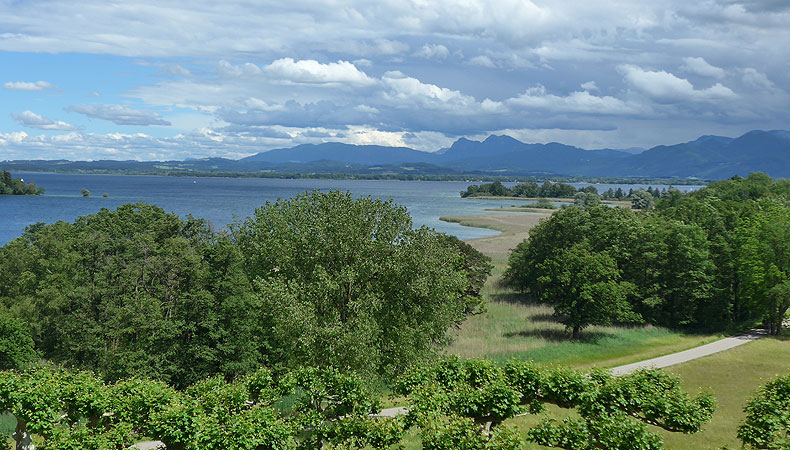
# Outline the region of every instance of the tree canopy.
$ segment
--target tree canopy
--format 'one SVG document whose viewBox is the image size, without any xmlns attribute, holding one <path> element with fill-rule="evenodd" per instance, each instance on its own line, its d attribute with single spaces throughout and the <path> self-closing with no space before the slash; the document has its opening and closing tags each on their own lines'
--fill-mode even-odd
<svg viewBox="0 0 790 450">
<path fill-rule="evenodd" d="M 779 332 L 782 318 L 790 306 L 789 248 L 790 236 L 790 184 L 785 180 L 773 180 L 763 174 L 752 174 L 747 177 L 718 182 L 688 195 L 672 189 L 656 202 L 654 212 L 605 207 L 571 208 L 557 212 L 530 231 L 530 238 L 519 244 L 511 253 L 505 279 L 512 286 L 558 308 L 558 314 L 569 314 L 558 305 L 583 299 L 583 290 L 578 288 L 555 295 L 560 287 L 570 288 L 573 282 L 572 270 L 585 270 L 572 264 L 575 260 L 586 259 L 592 267 L 601 267 L 593 259 L 612 262 L 610 285 L 627 284 L 625 305 L 618 302 L 606 307 L 614 318 L 625 310 L 629 317 L 641 317 L 642 321 L 669 327 L 720 330 L 732 325 L 764 320 L 774 334 Z M 656 196 L 645 191 L 636 191 L 631 196 L 635 202 L 646 202 L 638 208 L 644 209 Z M 584 245 L 586 250 L 570 253 L 577 245 Z"/>
<path fill-rule="evenodd" d="M 448 340 L 448 330 L 482 308 L 479 291 L 490 270 L 487 258 L 462 242 L 425 228 L 414 230 L 407 210 L 392 203 L 338 192 L 314 192 L 261 207 L 252 218 L 234 225 L 231 235 L 215 232 L 203 221 L 189 217 L 184 220 L 153 205 L 130 204 L 78 218 L 74 223 L 33 224 L 23 235 L 0 248 L 0 303 L 15 319 L 2 325 L 26 328 L 44 359 L 71 367 L 96 371 L 109 381 L 135 376 L 162 380 L 180 388 L 217 374 L 229 379 L 261 367 L 329 366 L 372 374 L 391 374 L 394 368 L 430 357 Z"/>
<path fill-rule="evenodd" d="M 355 199 L 348 193 L 334 191 L 327 193 L 313 192 L 268 204 L 256 210 L 253 216 L 233 226 L 232 235 L 243 257 L 246 275 L 252 281 L 260 312 L 259 320 L 272 330 L 266 343 L 275 364 L 296 365 L 318 365 L 322 363 L 374 373 L 386 373 L 432 354 L 438 345 L 448 341 L 447 331 L 480 307 L 479 290 L 490 268 L 477 252 L 427 228 L 414 229 L 408 211 L 392 202 L 365 198 Z"/>
<path fill-rule="evenodd" d="M 39 195 L 44 193 L 44 187 L 36 187 L 35 183 L 30 182 L 26 183 L 21 178 L 12 178 L 11 173 L 6 171 L 0 171 L 0 195 Z"/>
</svg>

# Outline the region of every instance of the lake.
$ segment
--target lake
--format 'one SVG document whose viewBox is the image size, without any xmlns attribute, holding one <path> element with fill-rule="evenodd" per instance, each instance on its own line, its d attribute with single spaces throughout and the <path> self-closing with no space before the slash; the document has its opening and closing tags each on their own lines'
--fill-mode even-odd
<svg viewBox="0 0 790 450">
<path fill-rule="evenodd" d="M 140 202 L 155 204 L 182 217 L 189 214 L 208 220 L 217 230 L 236 220 L 252 215 L 255 209 L 268 201 L 291 197 L 312 189 L 349 191 L 355 195 L 386 199 L 391 197 L 395 202 L 406 207 L 412 216 L 415 226 L 427 226 L 463 239 L 488 236 L 498 233 L 491 230 L 472 228 L 439 221 L 439 216 L 450 215 L 485 214 L 487 208 L 513 204 L 514 200 L 480 200 L 460 198 L 459 193 L 474 182 L 350 180 L 271 179 L 261 178 L 194 178 L 155 176 L 30 173 L 14 173 L 13 177 L 20 177 L 47 189 L 44 196 L 0 196 L 0 246 L 21 234 L 26 226 L 39 222 L 52 223 L 60 220 L 71 221 L 80 216 L 94 213 L 103 208 L 114 208 L 125 203 Z M 600 193 L 609 188 L 637 189 L 646 185 L 601 185 L 596 185 Z M 702 186 L 675 186 L 685 192 Z M 82 189 L 90 190 L 91 196 L 86 198 L 81 195 Z M 590 183 L 574 183 L 578 188 Z M 510 187 L 515 183 L 504 183 Z"/>
</svg>

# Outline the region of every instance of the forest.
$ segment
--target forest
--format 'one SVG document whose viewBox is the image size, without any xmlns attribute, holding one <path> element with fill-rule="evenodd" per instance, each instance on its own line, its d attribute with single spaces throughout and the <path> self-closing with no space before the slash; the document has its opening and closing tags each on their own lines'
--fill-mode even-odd
<svg viewBox="0 0 790 450">
<path fill-rule="evenodd" d="M 0 171 L 0 195 L 41 195 L 45 191 L 43 187 L 37 187 L 34 183 L 30 182 L 26 184 L 21 178 L 12 178 L 11 172 L 4 171 Z"/>
<path fill-rule="evenodd" d="M 601 206 L 586 208 L 568 208 L 557 212 L 530 232 L 530 238 L 513 250 L 505 277 L 510 285 L 552 306 L 576 337 L 586 325 L 610 323 L 614 321 L 656 324 L 671 328 L 723 330 L 755 321 L 764 321 L 772 334 L 778 334 L 790 302 L 790 182 L 784 179 L 775 181 L 766 175 L 757 173 L 745 177 L 716 182 L 701 190 L 684 195 L 674 190 L 658 201 L 651 212 Z"/>
<path fill-rule="evenodd" d="M 220 232 L 192 216 L 183 219 L 150 204 L 129 204 L 62 223 L 32 225 L 0 250 L 0 409 L 13 417 L 17 449 L 125 449 L 144 439 L 159 440 L 170 449 L 305 449 L 400 448 L 453 449 L 521 449 L 528 442 L 562 449 L 662 449 L 655 427 L 671 432 L 695 433 L 711 420 L 717 402 L 709 393 L 687 394 L 678 377 L 654 369 L 616 377 L 603 370 L 576 370 L 512 360 L 504 364 L 442 355 L 453 329 L 486 308 L 480 290 L 493 269 L 488 258 L 463 241 L 425 228 L 414 229 L 408 211 L 390 201 L 353 197 L 350 193 L 317 191 L 267 204 Z M 763 321 L 777 334 L 789 305 L 790 182 L 754 174 L 715 183 L 691 195 L 672 191 L 647 210 L 580 205 L 557 211 L 512 252 L 504 279 L 528 300 L 550 304 L 575 338 L 588 326 L 603 323 L 652 323 L 678 329 L 735 329 Z M 746 448 L 766 448 L 788 433 L 788 378 L 778 378 L 754 396 L 738 434 Z M 550 406 L 573 412 L 541 423 L 523 434 L 504 422 L 517 416 L 545 411 Z M 381 418 L 382 392 L 391 392 L 408 414 Z M 770 398 L 775 417 L 767 415 L 764 398 Z"/>
</svg>

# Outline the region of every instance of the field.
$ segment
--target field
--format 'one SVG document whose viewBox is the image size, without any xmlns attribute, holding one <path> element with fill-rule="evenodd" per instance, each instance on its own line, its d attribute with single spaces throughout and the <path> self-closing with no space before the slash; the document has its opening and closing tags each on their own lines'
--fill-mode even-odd
<svg viewBox="0 0 790 450">
<path fill-rule="evenodd" d="M 594 366 L 611 367 L 687 349 L 716 339 L 721 336 L 684 334 L 656 327 L 591 327 L 582 331 L 582 342 L 571 342 L 562 325 L 555 322 L 548 307 L 537 305 L 500 285 L 501 274 L 506 266 L 508 249 L 513 247 L 528 235 L 528 229 L 548 214 L 513 214 L 449 217 L 444 219 L 470 226 L 478 226 L 500 230 L 504 234 L 468 241 L 477 249 L 493 257 L 494 273 L 483 289 L 488 302 L 488 312 L 468 319 L 455 333 L 455 341 L 446 352 L 467 357 L 483 357 L 501 361 L 511 358 L 583 368 Z M 776 376 L 790 372 L 790 339 L 786 335 L 775 338 L 764 338 L 727 351 L 665 369 L 680 376 L 685 389 L 694 394 L 703 390 L 714 393 L 718 405 L 712 421 L 696 434 L 669 433 L 654 427 L 664 438 L 667 450 L 739 448 L 736 430 L 744 417 L 743 406 L 759 386 Z M 545 414 L 517 417 L 506 422 L 524 432 L 545 417 L 561 418 L 573 413 L 550 405 Z M 528 443 L 527 449 L 541 449 L 546 448 Z"/>
<path fill-rule="evenodd" d="M 446 352 L 468 358 L 489 358 L 500 362 L 511 358 L 578 367 L 611 367 L 688 349 L 718 339 L 718 335 L 684 334 L 653 326 L 590 327 L 582 331 L 581 341 L 571 341 L 563 326 L 554 319 L 551 307 L 532 303 L 525 297 L 501 285 L 501 275 L 506 268 L 509 251 L 528 236 L 529 229 L 543 219 L 549 217 L 550 213 L 523 213 L 519 214 L 496 214 L 443 217 L 442 220 L 499 230 L 503 234 L 467 241 L 474 247 L 492 257 L 495 269 L 482 291 L 488 304 L 486 313 L 469 318 L 454 334 L 455 340 Z"/>
</svg>

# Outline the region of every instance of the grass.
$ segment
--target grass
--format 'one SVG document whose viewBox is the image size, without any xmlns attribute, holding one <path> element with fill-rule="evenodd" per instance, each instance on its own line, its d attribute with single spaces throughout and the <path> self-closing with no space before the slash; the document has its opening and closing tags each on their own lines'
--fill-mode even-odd
<svg viewBox="0 0 790 450">
<path fill-rule="evenodd" d="M 688 349 L 713 341 L 722 336 L 687 334 L 651 326 L 634 326 L 590 327 L 582 331 L 582 339 L 573 342 L 563 326 L 552 316 L 553 308 L 528 302 L 526 298 L 501 285 L 501 277 L 506 267 L 509 251 L 528 236 L 530 228 L 549 216 L 551 212 L 542 214 L 495 214 L 443 217 L 442 220 L 452 221 L 468 226 L 484 227 L 499 230 L 503 234 L 467 241 L 480 251 L 492 257 L 494 269 L 482 292 L 488 304 L 486 313 L 468 318 L 454 334 L 454 341 L 445 352 L 467 358 L 486 358 L 501 362 L 512 358 L 550 364 L 557 364 L 581 368 L 594 366 L 612 367 Z"/>
<path fill-rule="evenodd" d="M 738 448 L 740 443 L 736 435 L 738 426 L 745 417 L 743 409 L 747 401 L 759 387 L 777 376 L 790 373 L 790 337 L 784 336 L 764 338 L 726 351 L 665 369 L 680 376 L 685 390 L 694 393 L 704 390 L 711 391 L 719 404 L 711 422 L 705 426 L 701 432 L 691 435 L 664 433 L 665 449 L 719 449 L 723 446 Z"/>
<path fill-rule="evenodd" d="M 552 315 L 552 307 L 528 303 L 522 296 L 498 285 L 499 275 L 494 275 L 483 290 L 488 303 L 486 312 L 468 319 L 454 334 L 454 341 L 445 352 L 467 358 L 486 358 L 502 362 L 512 358 L 520 360 L 532 360 L 539 363 L 556 364 L 580 368 L 595 366 L 602 367 L 612 367 L 688 349 L 719 339 L 719 335 L 681 333 L 658 327 L 648 326 L 595 326 L 583 329 L 580 341 L 570 340 L 570 334 Z"/>
<path fill-rule="evenodd" d="M 526 302 L 524 298 L 500 285 L 499 280 L 506 265 L 508 251 L 528 235 L 528 231 L 539 219 L 512 214 L 504 215 L 489 214 L 480 216 L 463 216 L 447 218 L 468 226 L 481 226 L 502 231 L 501 235 L 469 241 L 476 248 L 492 257 L 495 267 L 493 274 L 482 291 L 488 302 L 488 312 L 468 319 L 455 333 L 455 341 L 446 352 L 466 357 L 489 358 L 500 362 L 511 358 L 583 368 L 593 366 L 610 367 L 684 350 L 715 340 L 720 336 L 684 334 L 655 327 L 591 327 L 583 331 L 581 343 L 570 341 L 562 325 L 553 320 L 551 308 Z M 790 336 L 781 336 L 777 338 L 764 338 L 733 349 L 664 369 L 680 376 L 684 389 L 693 394 L 705 390 L 716 396 L 718 405 L 712 421 L 696 434 L 671 433 L 657 428 L 650 427 L 663 436 L 666 450 L 738 448 L 737 428 L 744 418 L 743 407 L 757 389 L 771 379 L 790 372 Z M 562 418 L 576 413 L 547 404 L 547 411 L 539 415 L 518 417 L 505 422 L 524 433 L 545 417 Z M 545 449 L 540 446 L 527 442 L 526 449 Z"/>
</svg>

